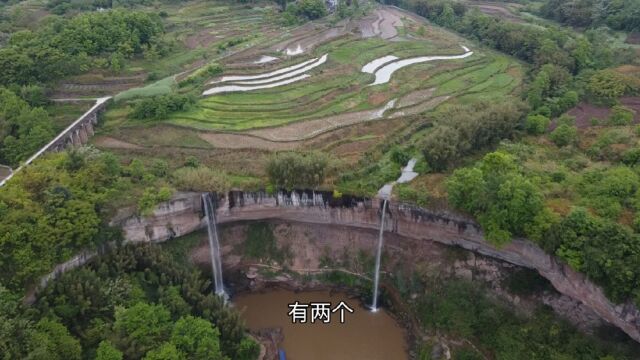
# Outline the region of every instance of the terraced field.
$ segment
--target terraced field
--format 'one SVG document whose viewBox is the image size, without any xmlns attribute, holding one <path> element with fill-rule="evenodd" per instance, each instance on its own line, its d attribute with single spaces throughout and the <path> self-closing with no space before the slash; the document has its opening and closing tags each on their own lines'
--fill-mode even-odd
<svg viewBox="0 0 640 360">
<path fill-rule="evenodd" d="M 397 72 L 388 84 L 369 86 L 373 81 L 374 75 L 359 71 L 363 65 L 377 58 L 390 54 L 403 58 L 425 55 L 456 55 L 461 53 L 459 45 L 439 46 L 425 41 L 386 42 L 379 39 L 362 40 L 351 37 L 338 40 L 317 49 L 316 55 L 329 54 L 327 63 L 312 70 L 310 77 L 285 86 L 248 92 L 236 92 L 219 94 L 203 98 L 192 111 L 177 114 L 167 121 L 171 124 L 205 130 L 242 131 L 266 127 L 280 126 L 296 122 L 354 112 L 379 108 L 395 98 L 401 98 L 422 88 L 436 87 L 435 96 L 454 96 L 469 93 L 501 91 L 508 92 L 519 83 L 518 77 L 507 73 L 508 68 L 518 66 L 507 59 L 480 52 L 465 59 L 436 61 L 431 63 L 413 65 Z"/>
<path fill-rule="evenodd" d="M 91 73 L 71 78 L 61 83 L 56 90 L 56 98 L 67 97 L 113 95 L 131 88 L 131 96 L 139 96 L 148 93 L 142 86 L 152 78 L 166 78 L 163 82 L 173 81 L 174 77 L 187 74 L 207 63 L 260 43 L 264 43 L 268 39 L 274 39 L 281 35 L 280 28 L 273 19 L 273 5 L 269 3 L 249 8 L 242 5 L 223 2 L 189 2 L 182 4 L 168 4 L 162 7 L 166 17 L 166 31 L 165 40 L 172 44 L 172 51 L 167 55 L 142 58 L 131 61 L 128 67 L 118 74 L 97 70 Z M 158 94 L 155 89 L 148 91 L 150 95 Z M 131 97 L 125 93 L 120 98 Z M 166 88 L 164 92 L 168 92 L 171 88 Z"/>
<path fill-rule="evenodd" d="M 359 154 L 394 132 L 391 128 L 381 136 L 368 133 L 363 125 L 375 121 L 389 122 L 431 110 L 443 103 L 472 102 L 516 92 L 520 85 L 523 71 L 519 63 L 510 58 L 485 49 L 452 33 L 427 23 L 420 18 L 393 8 L 380 7 L 361 19 L 343 21 L 332 27 L 327 23 L 309 23 L 301 27 L 282 31 L 271 41 L 253 45 L 223 60 L 225 71 L 221 76 L 207 80 L 200 89 L 204 94 L 218 92 L 201 98 L 190 110 L 171 114 L 168 119 L 142 124 L 127 118 L 127 108 L 107 113 L 106 138 L 98 141 L 103 145 L 113 148 L 144 149 L 157 146 L 173 146 L 179 148 L 202 148 L 278 150 L 321 146 L 315 139 L 330 138 L 341 129 L 354 128 L 348 137 L 323 143 L 323 147 L 340 150 L 349 149 Z M 427 56 L 452 56 L 457 58 L 428 61 L 401 67 L 391 74 L 389 81 L 374 85 L 377 70 L 400 61 Z M 304 50 L 300 56 L 286 56 L 286 49 L 294 49 L 299 45 Z M 230 91 L 229 85 L 237 88 L 271 86 L 275 87 L 245 91 Z M 381 62 L 365 72 L 363 66 L 377 59 Z M 327 60 L 307 70 L 307 64 L 313 64 L 327 54 Z M 263 63 L 255 63 L 265 55 L 277 58 Z M 388 27 L 391 22 L 397 30 L 393 37 Z M 287 84 L 277 83 L 295 80 Z"/>
</svg>

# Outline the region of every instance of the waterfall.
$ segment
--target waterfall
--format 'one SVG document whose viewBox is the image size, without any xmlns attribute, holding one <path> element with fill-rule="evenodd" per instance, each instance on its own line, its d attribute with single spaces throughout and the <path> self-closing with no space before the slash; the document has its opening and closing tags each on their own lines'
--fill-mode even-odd
<svg viewBox="0 0 640 360">
<path fill-rule="evenodd" d="M 383 246 L 383 235 L 384 231 L 385 219 L 387 204 L 388 200 L 384 198 L 381 217 L 381 221 L 379 233 L 379 238 L 376 256 L 375 270 L 374 277 L 373 297 L 371 309 L 374 312 L 378 310 L 377 300 L 378 300 L 379 283 L 380 271 L 381 257 Z"/>
<path fill-rule="evenodd" d="M 207 225 L 209 245 L 210 254 L 212 265 L 213 278 L 215 287 L 214 290 L 216 295 L 219 295 L 226 299 L 226 294 L 223 283 L 222 274 L 222 267 L 220 247 L 215 212 L 217 211 L 213 205 L 213 197 L 211 193 L 202 193 L 202 199 L 205 216 L 207 220 Z"/>
</svg>

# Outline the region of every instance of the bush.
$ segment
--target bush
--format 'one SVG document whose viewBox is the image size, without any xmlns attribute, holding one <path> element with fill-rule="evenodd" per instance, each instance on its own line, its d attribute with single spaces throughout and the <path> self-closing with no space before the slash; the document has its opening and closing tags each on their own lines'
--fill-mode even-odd
<svg viewBox="0 0 640 360">
<path fill-rule="evenodd" d="M 184 166 L 196 168 L 200 166 L 200 162 L 198 158 L 194 156 L 188 156 L 185 161 Z"/>
<path fill-rule="evenodd" d="M 192 105 L 196 102 L 196 97 L 191 95 L 174 94 L 160 95 L 151 97 L 136 101 L 134 105 L 131 117 L 135 119 L 156 119 L 154 120 L 165 119 L 170 114 L 174 112 L 187 110 Z"/>
<path fill-rule="evenodd" d="M 157 204 L 170 200 L 173 192 L 169 187 L 163 187 L 158 190 L 158 189 L 151 187 L 150 188 L 146 188 L 138 202 L 138 208 L 139 212 L 143 215 L 150 215 Z"/>
<path fill-rule="evenodd" d="M 620 126 L 629 125 L 632 123 L 634 115 L 634 111 L 624 106 L 617 105 L 612 108 L 612 113 L 610 116 L 609 121 L 611 125 Z"/>
<path fill-rule="evenodd" d="M 405 150 L 400 148 L 396 146 L 391 150 L 390 155 L 391 159 L 393 162 L 402 166 L 405 166 L 407 163 L 411 158 L 411 154 Z"/>
<path fill-rule="evenodd" d="M 611 104 L 615 103 L 617 99 L 625 94 L 628 90 L 628 85 L 624 75 L 610 69 L 606 69 L 594 73 L 588 81 L 587 88 L 594 102 L 601 104 Z"/>
<path fill-rule="evenodd" d="M 550 119 L 543 115 L 529 115 L 526 120 L 525 125 L 526 130 L 531 134 L 535 135 L 539 135 L 545 133 L 550 123 Z"/>
<path fill-rule="evenodd" d="M 201 166 L 196 168 L 190 167 L 181 168 L 175 171 L 172 177 L 174 186 L 180 190 L 210 192 L 224 192 L 229 190 L 231 182 L 228 175 L 224 171 L 211 169 L 207 167 Z"/>
<path fill-rule="evenodd" d="M 153 162 L 153 163 L 151 167 L 151 172 L 154 176 L 159 177 L 164 177 L 168 174 L 169 170 L 169 166 L 167 162 L 163 160 L 159 159 L 158 159 Z"/>
<path fill-rule="evenodd" d="M 634 166 L 639 164 L 640 162 L 640 148 L 633 148 L 626 151 L 625 151 L 622 157 L 622 162 L 627 165 L 630 166 Z"/>
<path fill-rule="evenodd" d="M 577 140 L 577 129 L 575 126 L 571 126 L 564 124 L 559 126 L 550 134 L 550 138 L 557 146 L 561 147 L 573 144 L 575 144 Z"/>
<path fill-rule="evenodd" d="M 327 11 L 324 0 L 301 0 L 297 2 L 297 15 L 302 16 L 310 20 L 318 19 L 327 15 Z"/>
<path fill-rule="evenodd" d="M 543 216 L 543 198 L 539 189 L 522 174 L 512 155 L 499 151 L 488 154 L 472 168 L 463 168 L 455 171 L 447 183 L 448 199 L 453 206 L 468 212 L 477 217 L 485 233 L 487 240 L 497 245 L 502 245 L 510 242 L 513 236 L 529 236 L 534 237 L 540 233 L 540 227 L 544 227 Z"/>
<path fill-rule="evenodd" d="M 329 160 L 326 154 L 318 152 L 303 153 L 293 152 L 284 152 L 273 155 L 268 161 L 266 167 L 266 171 L 271 183 L 278 187 L 282 187 L 290 190 L 297 187 L 304 188 L 315 188 L 323 184 L 326 175 Z"/>
<path fill-rule="evenodd" d="M 495 144 L 505 138 L 510 138 L 514 134 L 522 116 L 523 104 L 519 103 L 482 103 L 464 107 L 450 107 L 436 115 L 437 122 L 432 131 L 427 134 L 421 144 L 423 156 L 429 165 L 435 170 L 440 171 L 444 170 L 463 156 Z"/>
</svg>

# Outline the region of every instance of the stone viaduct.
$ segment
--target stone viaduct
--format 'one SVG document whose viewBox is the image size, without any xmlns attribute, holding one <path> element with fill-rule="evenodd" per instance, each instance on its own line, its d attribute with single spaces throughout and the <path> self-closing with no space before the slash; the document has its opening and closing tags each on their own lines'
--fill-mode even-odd
<svg viewBox="0 0 640 360">
<path fill-rule="evenodd" d="M 47 152 L 57 152 L 72 147 L 78 147 L 88 142 L 90 138 L 94 133 L 94 127 L 97 123 L 98 119 L 98 114 L 105 109 L 106 105 L 111 97 L 97 98 L 94 105 L 64 130 L 58 134 L 55 138 L 40 149 L 7 177 L 0 182 L 0 187 L 4 185 L 9 179 L 23 168 L 31 163 L 43 154 Z"/>
</svg>

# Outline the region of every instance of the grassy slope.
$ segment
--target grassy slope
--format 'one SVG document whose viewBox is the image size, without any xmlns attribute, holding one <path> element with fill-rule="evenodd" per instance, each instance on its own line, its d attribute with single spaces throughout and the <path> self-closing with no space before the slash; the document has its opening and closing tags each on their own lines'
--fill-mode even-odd
<svg viewBox="0 0 640 360">
<path fill-rule="evenodd" d="M 456 54 L 462 52 L 455 42 L 414 41 L 396 42 L 387 42 L 377 39 L 359 40 L 351 38 L 337 40 L 318 49 L 316 55 L 329 53 L 329 62 L 313 70 L 311 78 L 287 86 L 244 93 L 221 94 L 201 99 L 195 108 L 187 112 L 175 114 L 168 122 L 177 125 L 206 130 L 220 130 L 239 131 L 270 126 L 276 126 L 298 121 L 346 112 L 378 108 L 391 99 L 400 97 L 414 90 L 427 87 L 438 87 L 436 96 L 445 95 L 455 96 L 467 92 L 491 92 L 498 89 L 507 89 L 507 92 L 520 83 L 520 78 L 505 72 L 508 67 L 518 66 L 506 57 L 476 49 L 474 56 L 463 60 L 443 61 L 413 65 L 397 72 L 390 83 L 373 87 L 366 86 L 374 79 L 372 75 L 359 72 L 362 66 L 373 59 L 392 53 L 400 58 L 432 54 Z"/>
</svg>

